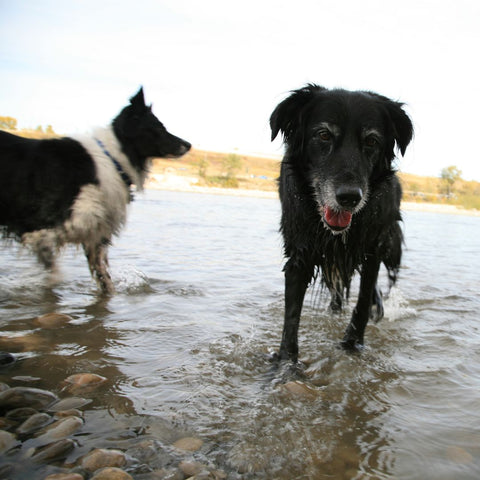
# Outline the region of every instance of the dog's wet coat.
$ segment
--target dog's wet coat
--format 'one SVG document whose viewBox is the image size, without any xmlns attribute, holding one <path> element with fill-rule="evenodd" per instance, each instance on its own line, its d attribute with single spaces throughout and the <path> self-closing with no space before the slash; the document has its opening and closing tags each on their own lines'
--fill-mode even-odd
<svg viewBox="0 0 480 480">
<path fill-rule="evenodd" d="M 114 235 L 118 234 L 126 219 L 126 206 L 131 201 L 130 183 L 142 190 L 151 157 L 179 157 L 190 149 L 189 143 L 169 133 L 153 113 L 150 106 L 146 106 L 141 88 L 113 121 L 111 126 L 94 130 L 91 135 L 79 137 L 38 140 L 26 139 L 0 130 L 0 224 L 4 234 L 20 240 L 37 254 L 38 259 L 48 268 L 53 268 L 57 251 L 67 243 L 80 244 L 84 248 L 90 270 L 103 292 L 111 293 L 114 289 L 108 269 L 107 249 Z"/>
<path fill-rule="evenodd" d="M 296 361 L 298 357 L 298 327 L 306 288 L 315 277 L 318 269 L 322 280 L 331 293 L 331 309 L 339 310 L 348 291 L 354 271 L 359 271 L 361 276 L 358 300 L 342 343 L 345 348 L 353 349 L 363 345 L 365 328 L 370 315 L 377 321 L 383 316 L 382 298 L 377 286 L 378 271 L 382 263 L 387 267 L 391 284 L 395 282 L 400 265 L 403 238 L 399 223 L 401 219 L 400 211 L 401 187 L 392 167 L 395 143 L 403 156 L 413 134 L 413 126 L 401 104 L 372 92 L 352 92 L 344 90 L 329 90 L 316 85 L 309 85 L 294 92 L 277 106 L 271 116 L 272 141 L 281 131 L 287 150 L 282 162 L 279 188 L 282 207 L 281 229 L 287 261 L 285 268 L 285 318 L 279 358 Z"/>
</svg>

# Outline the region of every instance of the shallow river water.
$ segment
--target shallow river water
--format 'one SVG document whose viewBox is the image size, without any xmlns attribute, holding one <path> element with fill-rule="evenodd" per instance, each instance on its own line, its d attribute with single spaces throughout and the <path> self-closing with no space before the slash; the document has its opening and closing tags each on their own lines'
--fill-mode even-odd
<svg viewBox="0 0 480 480">
<path fill-rule="evenodd" d="M 19 464 L 7 478 L 41 478 L 65 465 L 73 465 L 94 447 L 127 450 L 143 439 L 154 439 L 166 446 L 185 436 L 203 440 L 203 445 L 190 458 L 219 469 L 231 479 L 479 479 L 480 469 L 480 218 L 421 212 L 404 212 L 405 252 L 399 282 L 385 301 L 385 319 L 366 328 L 366 349 L 360 354 L 348 354 L 338 348 L 357 293 L 357 283 L 352 287 L 351 302 L 340 316 L 327 312 L 328 300 L 317 288 L 308 291 L 300 329 L 300 358 L 305 366 L 300 376 L 287 365 L 275 370 L 267 358 L 279 345 L 282 326 L 283 304 L 282 244 L 278 228 L 280 211 L 278 200 L 149 190 L 138 196 L 130 208 L 128 225 L 110 250 L 110 262 L 117 294 L 107 300 L 98 294 L 81 251 L 67 249 L 59 259 L 59 272 L 54 282 L 27 252 L 12 244 L 0 245 L 0 349 L 15 354 L 17 363 L 0 369 L 0 383 L 50 390 L 61 397 L 65 378 L 76 373 L 91 372 L 108 378 L 99 388 L 81 393 L 92 402 L 83 407 L 84 426 L 71 435 L 76 447 L 52 465 L 29 461 L 28 441 L 0 455 L 0 463 Z M 52 311 L 73 317 L 66 325 L 53 329 L 39 327 L 34 318 Z M 147 478 L 154 467 L 131 465 L 126 468 L 134 478 Z"/>
</svg>

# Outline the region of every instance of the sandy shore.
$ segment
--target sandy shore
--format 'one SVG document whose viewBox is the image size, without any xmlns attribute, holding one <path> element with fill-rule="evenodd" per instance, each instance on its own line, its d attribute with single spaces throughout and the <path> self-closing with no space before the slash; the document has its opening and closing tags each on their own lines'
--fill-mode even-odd
<svg viewBox="0 0 480 480">
<path fill-rule="evenodd" d="M 150 174 L 144 188 L 151 189 L 203 193 L 223 195 L 243 196 L 265 198 L 278 198 L 278 193 L 275 191 L 224 188 L 218 187 L 208 187 L 196 185 L 198 179 L 194 177 L 181 176 L 170 174 Z M 480 218 L 480 211 L 473 209 L 466 209 L 452 205 L 418 202 L 402 202 L 401 210 L 410 211 L 419 211 L 460 215 L 476 216 Z"/>
</svg>

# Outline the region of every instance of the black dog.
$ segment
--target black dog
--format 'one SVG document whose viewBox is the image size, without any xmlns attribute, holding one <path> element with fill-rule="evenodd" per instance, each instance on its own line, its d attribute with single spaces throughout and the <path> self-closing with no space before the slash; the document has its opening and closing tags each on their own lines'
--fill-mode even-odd
<svg viewBox="0 0 480 480">
<path fill-rule="evenodd" d="M 79 138 L 68 138 L 37 140 L 23 138 L 0 130 L 0 224 L 5 236 L 13 237 L 32 248 L 41 262 L 48 268 L 53 268 L 56 253 L 66 243 L 82 244 L 87 258 L 90 270 L 103 292 L 110 293 L 114 290 L 108 268 L 107 247 L 111 242 L 112 236 L 118 234 L 126 219 L 126 207 L 132 198 L 130 188 L 133 183 L 137 189 L 142 189 L 149 165 L 149 160 L 154 157 L 178 157 L 187 152 L 192 146 L 187 142 L 170 134 L 152 112 L 151 107 L 145 105 L 143 89 L 141 88 L 129 103 L 113 121 L 110 127 L 95 129 L 92 135 Z"/>
<path fill-rule="evenodd" d="M 321 279 L 331 293 L 331 309 L 340 311 L 344 297 L 348 295 L 351 280 L 355 271 L 359 271 L 361 276 L 358 300 L 342 343 L 345 349 L 354 349 L 363 345 L 365 328 L 370 317 L 377 321 L 383 317 L 382 297 L 377 287 L 378 268 L 383 263 L 387 268 L 391 284 L 396 280 L 401 259 L 403 236 L 399 225 L 401 192 L 399 181 L 392 168 L 395 142 L 403 156 L 413 134 L 413 125 L 400 104 L 376 93 L 360 91 L 331 90 L 315 85 L 308 85 L 294 92 L 276 107 L 270 118 L 273 140 L 281 130 L 287 150 L 282 163 L 279 187 L 282 208 L 281 229 L 284 239 L 285 254 L 288 260 L 285 266 L 285 315 L 283 333 L 279 354 L 280 359 L 298 360 L 298 331 L 301 312 L 307 285 L 321 272 Z"/>
</svg>

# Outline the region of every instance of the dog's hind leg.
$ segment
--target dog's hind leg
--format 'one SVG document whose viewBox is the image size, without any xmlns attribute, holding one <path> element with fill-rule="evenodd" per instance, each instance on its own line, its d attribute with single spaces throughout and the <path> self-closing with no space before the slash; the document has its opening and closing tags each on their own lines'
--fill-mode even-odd
<svg viewBox="0 0 480 480">
<path fill-rule="evenodd" d="M 83 245 L 86 257 L 87 257 L 89 268 L 92 276 L 96 281 L 103 293 L 108 294 L 114 293 L 114 286 L 109 271 L 108 258 L 107 254 L 108 242 L 106 241 L 102 243 L 93 245 Z"/>
<path fill-rule="evenodd" d="M 285 305 L 284 324 L 280 348 L 278 356 L 282 360 L 291 360 L 295 362 L 298 360 L 298 331 L 303 303 L 306 290 L 309 283 L 313 276 L 314 267 L 299 266 L 295 264 L 293 259 L 289 259 L 285 267 Z"/>
<path fill-rule="evenodd" d="M 364 342 L 364 332 L 369 319 L 372 303 L 372 299 L 376 296 L 377 302 L 380 297 L 375 295 L 376 286 L 380 264 L 379 258 L 375 255 L 368 255 L 362 267 L 361 274 L 360 289 L 358 299 L 350 323 L 347 328 L 341 345 L 348 350 L 354 350 L 362 346 Z"/>
<path fill-rule="evenodd" d="M 55 262 L 57 251 L 62 242 L 58 234 L 52 230 L 46 229 L 26 233 L 22 236 L 22 243 L 33 250 L 38 260 L 45 268 L 53 271 L 55 268 Z"/>
<path fill-rule="evenodd" d="M 343 305 L 343 296 L 344 288 L 342 282 L 339 280 L 337 280 L 334 286 L 329 288 L 329 290 L 331 295 L 330 308 L 331 311 L 336 313 L 341 312 Z"/>
</svg>

